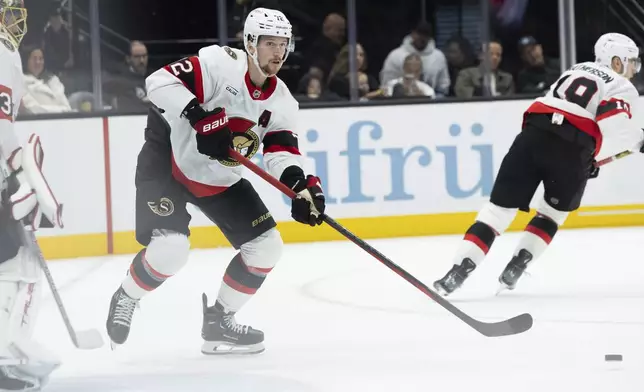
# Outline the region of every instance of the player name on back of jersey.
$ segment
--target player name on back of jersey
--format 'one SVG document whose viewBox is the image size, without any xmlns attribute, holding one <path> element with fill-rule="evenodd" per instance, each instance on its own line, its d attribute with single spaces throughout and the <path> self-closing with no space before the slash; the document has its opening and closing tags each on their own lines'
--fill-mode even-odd
<svg viewBox="0 0 644 392">
<path fill-rule="evenodd" d="M 580 63 L 572 67 L 572 70 L 578 70 L 582 71 L 587 72 L 600 78 L 606 83 L 609 83 L 615 80 L 613 76 L 606 72 L 598 68 L 592 63 Z"/>
</svg>

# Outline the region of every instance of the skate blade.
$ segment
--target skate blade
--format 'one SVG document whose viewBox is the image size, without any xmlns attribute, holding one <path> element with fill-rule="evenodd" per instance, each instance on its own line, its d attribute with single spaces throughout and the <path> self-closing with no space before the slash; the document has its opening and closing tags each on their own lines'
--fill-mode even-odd
<svg viewBox="0 0 644 392">
<path fill-rule="evenodd" d="M 496 296 L 505 291 L 511 291 L 515 289 L 517 285 L 518 281 L 518 279 L 514 286 L 510 286 L 505 283 L 499 277 L 499 282 L 500 286 L 496 292 Z M 521 277 L 526 277 L 530 278 L 531 274 L 526 271 L 524 271 Z"/>
<path fill-rule="evenodd" d="M 119 344 L 111 340 L 110 341 L 110 347 L 112 351 L 114 351 L 122 345 L 120 344 Z"/>
<path fill-rule="evenodd" d="M 498 280 L 499 286 L 496 292 L 496 296 L 497 296 L 503 292 L 506 291 L 510 291 L 514 290 L 515 287 L 513 287 L 504 282 L 503 281 L 501 277 L 499 277 Z"/>
<path fill-rule="evenodd" d="M 244 345 L 246 346 L 235 345 L 228 342 L 216 341 L 204 342 L 201 349 L 201 352 L 206 355 L 242 355 L 259 354 L 265 350 L 263 343 L 259 343 L 252 345 Z"/>
<path fill-rule="evenodd" d="M 496 292 L 495 296 L 497 296 L 501 294 L 501 293 L 505 291 L 508 291 L 513 290 L 505 284 L 504 283 L 500 283 L 499 287 Z"/>
</svg>

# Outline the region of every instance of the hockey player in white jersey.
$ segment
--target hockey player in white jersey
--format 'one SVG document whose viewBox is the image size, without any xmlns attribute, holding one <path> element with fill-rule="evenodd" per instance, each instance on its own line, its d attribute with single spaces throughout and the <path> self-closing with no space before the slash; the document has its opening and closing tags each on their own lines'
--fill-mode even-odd
<svg viewBox="0 0 644 392">
<path fill-rule="evenodd" d="M 215 45 L 202 48 L 197 56 L 181 59 L 158 70 L 147 78 L 148 96 L 156 108 L 150 110 L 144 146 L 139 154 L 136 175 L 136 238 L 145 248 L 136 255 L 125 278 L 112 298 L 106 326 L 113 345 L 123 344 L 128 336 L 134 311 L 140 299 L 179 271 L 188 260 L 191 217 L 186 210 L 186 203 L 194 204 L 215 223 L 238 252 L 226 269 L 215 304 L 208 307 L 207 296 L 203 295 L 202 353 L 206 354 L 257 353 L 263 351 L 264 332 L 236 322 L 235 315 L 260 287 L 281 256 L 283 244 L 274 219 L 249 181 L 242 177 L 242 166 L 228 155 L 231 146 L 250 159 L 263 143 L 264 163 L 268 171 L 300 195 L 292 203 L 292 216 L 296 221 L 313 226 L 321 224 L 325 200 L 318 177 L 303 174 L 296 133 L 298 105 L 283 82 L 275 76 L 294 47 L 290 23 L 282 12 L 258 7 L 249 13 L 244 26 L 244 51 Z"/>
<path fill-rule="evenodd" d="M 595 178 L 598 174 L 595 158 L 605 145 L 610 145 L 612 153 L 628 150 L 642 150 L 643 133 L 633 116 L 638 94 L 630 80 L 641 68 L 638 47 L 629 37 L 613 32 L 600 37 L 594 48 L 596 61 L 577 64 L 562 74 L 544 97 L 537 98 L 525 112 L 522 130 L 516 138 L 501 165 L 489 201 L 477 215 L 475 223 L 468 229 L 456 255 L 453 267 L 444 277 L 433 284 L 436 289 L 446 295 L 455 291 L 484 259 L 495 239 L 507 229 L 519 209 L 529 212 L 529 205 L 539 184 L 543 183 L 545 192 L 535 215 L 527 225 L 512 258 L 498 279 L 502 288 L 513 289 L 528 266 L 543 253 L 570 212 L 579 208 L 588 178 Z"/>
<path fill-rule="evenodd" d="M 38 136 L 32 135 L 24 146 L 20 145 L 14 131 L 14 123 L 22 97 L 25 91 L 20 57 L 18 47 L 26 31 L 26 12 L 22 0 L 0 0 L 0 308 L 0 391 L 39 391 L 46 382 L 51 372 L 59 366 L 59 358 L 31 339 L 40 301 L 41 271 L 36 256 L 25 243 L 24 230 L 36 230 L 44 224 L 62 226 L 60 207 L 41 172 L 43 157 Z"/>
</svg>

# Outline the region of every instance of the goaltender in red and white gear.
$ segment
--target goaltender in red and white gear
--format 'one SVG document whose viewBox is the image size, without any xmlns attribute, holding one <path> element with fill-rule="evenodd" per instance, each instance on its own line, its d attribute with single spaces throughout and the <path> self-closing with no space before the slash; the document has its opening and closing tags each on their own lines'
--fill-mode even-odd
<svg viewBox="0 0 644 392">
<path fill-rule="evenodd" d="M 63 227 L 61 206 L 56 199 L 42 172 L 42 165 L 44 156 L 39 137 L 32 134 L 25 146 L 14 151 L 7 160 L 0 163 L 2 169 L 2 197 L 0 207 L 0 309 L 8 310 L 0 313 L 0 390 L 39 390 L 46 382 L 51 372 L 59 366 L 60 362 L 57 357 L 32 339 L 34 324 L 39 310 L 41 289 L 41 270 L 36 256 L 25 243 L 24 230 L 35 231 L 42 227 Z"/>
<path fill-rule="evenodd" d="M 26 20 L 27 13 L 22 0 L 0 0 L 0 311 L 0 391 L 39 391 L 46 383 L 51 372 L 61 364 L 57 357 L 32 339 L 33 330 L 40 302 L 41 280 L 41 270 L 37 256 L 26 245 L 25 230 L 36 230 L 44 225 L 62 227 L 61 208 L 42 173 L 43 153 L 39 138 L 33 134 L 22 147 L 15 134 L 14 125 L 21 99 L 25 92 L 24 79 L 18 47 L 27 30 Z"/>
</svg>

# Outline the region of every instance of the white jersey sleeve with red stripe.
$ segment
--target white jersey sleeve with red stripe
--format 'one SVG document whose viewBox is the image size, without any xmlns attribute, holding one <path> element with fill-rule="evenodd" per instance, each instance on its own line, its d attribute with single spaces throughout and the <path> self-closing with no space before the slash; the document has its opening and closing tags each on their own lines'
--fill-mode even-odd
<svg viewBox="0 0 644 392">
<path fill-rule="evenodd" d="M 179 117 L 190 101 L 196 98 L 200 104 L 207 102 L 218 93 L 219 69 L 218 59 L 221 55 L 218 51 L 224 51 L 220 46 L 209 46 L 200 50 L 198 55 L 184 58 L 167 65 L 152 73 L 146 80 L 147 93 L 150 101 L 170 115 Z"/>
<path fill-rule="evenodd" d="M 637 120 L 642 120 L 633 114 L 639 113 L 638 106 L 639 94 L 633 85 L 629 82 L 628 84 L 616 85 L 611 88 L 599 105 L 596 112 L 596 120 L 603 136 L 603 146 L 601 151 L 603 156 L 615 154 L 625 150 L 639 150 L 644 139 L 644 133 L 641 129 L 644 125 Z"/>
<path fill-rule="evenodd" d="M 16 150 L 20 147 L 19 141 L 14 131 L 14 125 L 22 97 L 26 91 L 24 81 L 20 56 L 18 51 L 12 48 L 12 43 L 0 33 L 0 151 L 6 160 Z"/>
<path fill-rule="evenodd" d="M 275 177 L 279 179 L 286 168 L 293 166 L 302 167 L 301 160 L 301 155 L 299 149 L 296 120 L 298 115 L 299 104 L 289 93 L 288 97 L 284 97 L 283 109 L 269 124 L 267 131 L 263 137 L 263 146 L 264 164 L 268 172 Z"/>
<path fill-rule="evenodd" d="M 527 113 L 560 113 L 572 124 L 581 131 L 589 134 L 594 137 L 597 143 L 597 155 L 601 150 L 602 155 L 615 153 L 627 149 L 631 149 L 643 140 L 644 134 L 640 129 L 642 124 L 637 124 L 632 115 L 638 94 L 631 82 L 611 69 L 592 62 L 586 62 L 575 65 L 561 75 L 544 97 L 537 98 L 528 109 Z"/>
</svg>

